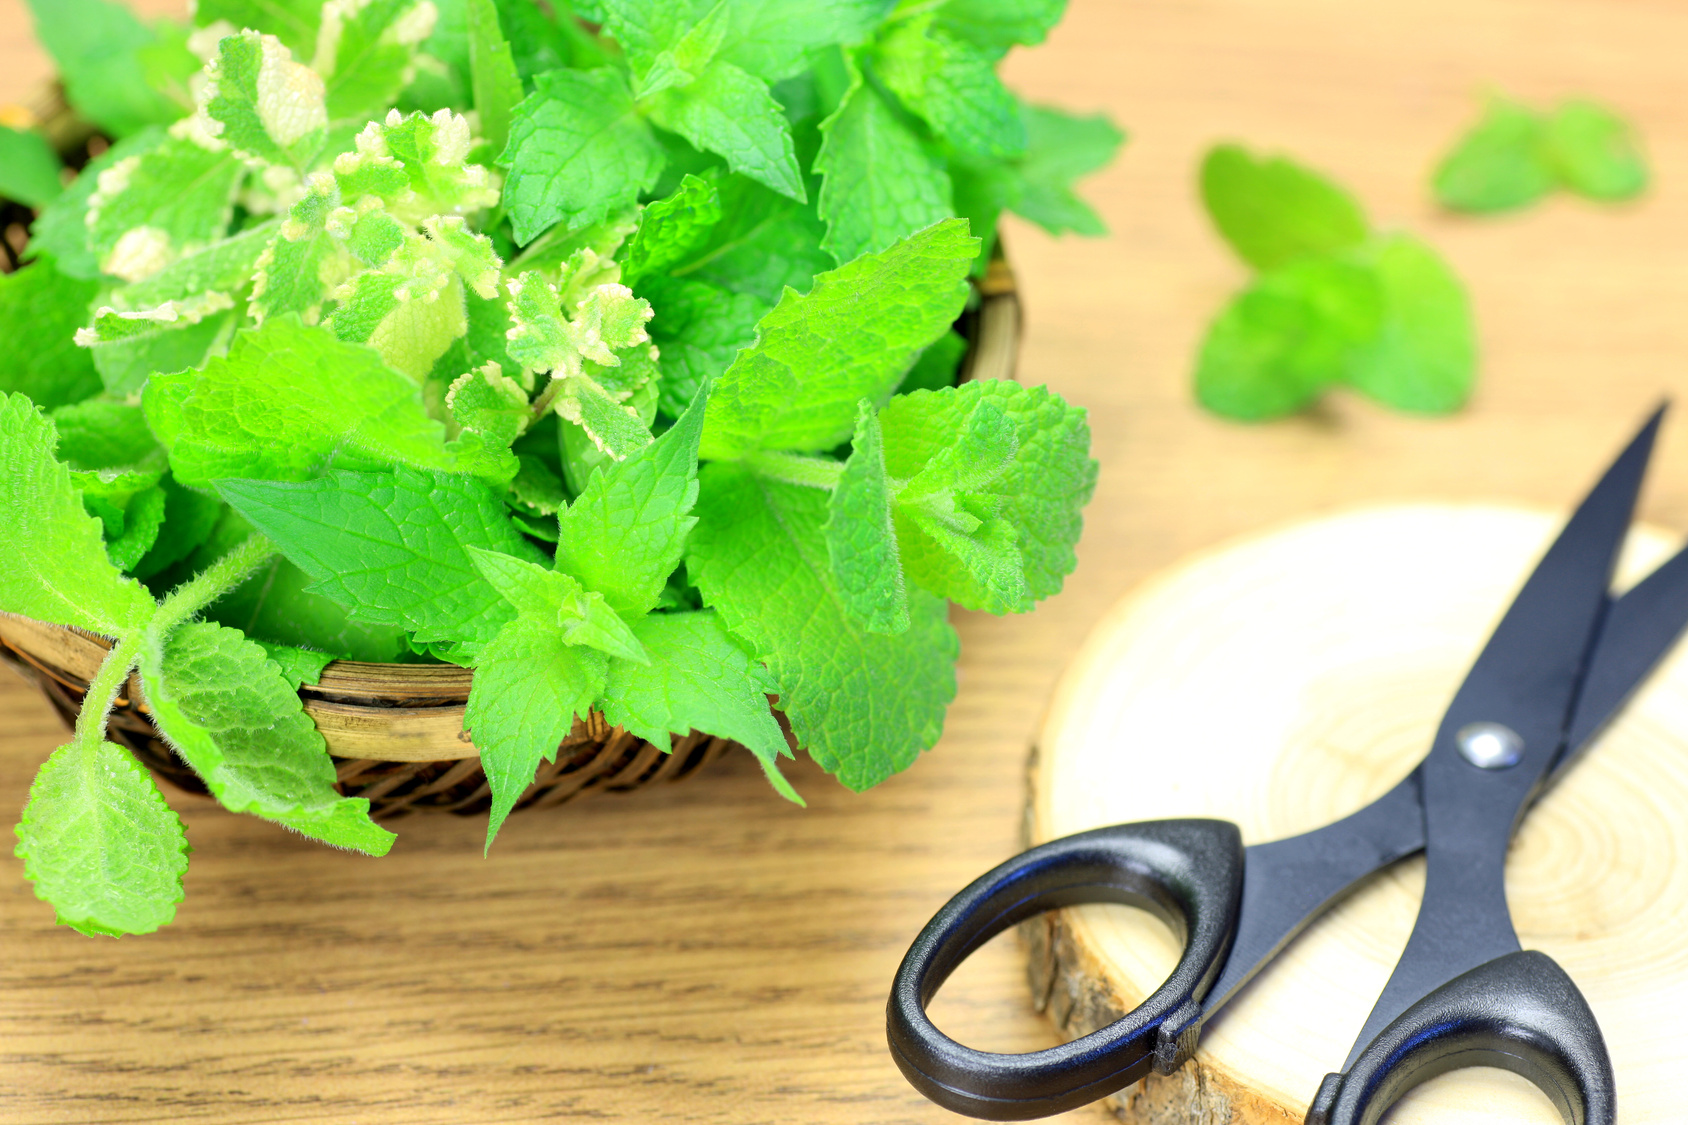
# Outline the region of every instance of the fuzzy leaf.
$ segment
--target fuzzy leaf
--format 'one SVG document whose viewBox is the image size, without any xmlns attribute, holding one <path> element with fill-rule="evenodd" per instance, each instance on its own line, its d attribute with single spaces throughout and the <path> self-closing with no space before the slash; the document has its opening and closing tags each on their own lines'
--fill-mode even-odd
<svg viewBox="0 0 1688 1125">
<path fill-rule="evenodd" d="M 165 516 L 166 496 L 162 488 L 155 485 L 136 496 L 125 508 L 123 531 L 106 542 L 107 554 L 113 565 L 123 572 L 130 572 L 153 546 L 157 539 Z"/>
<path fill-rule="evenodd" d="M 268 318 L 295 312 L 313 324 L 333 282 L 353 268 L 342 240 L 329 233 L 328 224 L 342 200 L 336 180 L 324 172 L 308 177 L 305 194 L 290 207 L 287 218 L 274 233 L 256 261 L 250 310 L 254 320 L 261 325 Z"/>
<path fill-rule="evenodd" d="M 306 484 L 243 479 L 219 481 L 219 494 L 314 580 L 311 589 L 347 607 L 353 619 L 401 627 L 421 641 L 490 640 L 512 614 L 497 590 L 487 583 L 471 559 L 469 548 L 480 548 L 536 561 L 542 556 L 514 529 L 498 497 L 485 484 L 465 476 L 400 467 L 385 473 L 338 471 Z"/>
<path fill-rule="evenodd" d="M 467 119 L 444 108 L 429 116 L 418 112 L 402 114 L 394 108 L 381 121 L 370 121 L 355 137 L 356 152 L 340 154 L 334 161 L 334 174 L 344 198 L 354 202 L 367 193 L 383 200 L 389 213 L 413 225 L 441 222 L 440 216 L 459 216 L 496 205 L 500 195 L 486 167 L 467 161 L 474 142 Z"/>
<path fill-rule="evenodd" d="M 132 282 L 151 277 L 183 255 L 204 246 L 223 235 L 231 217 L 235 190 L 245 169 L 232 149 L 211 149 L 180 128 L 157 147 L 119 161 L 98 175 L 98 186 L 88 200 L 88 247 L 98 258 L 101 271 Z"/>
<path fill-rule="evenodd" d="M 538 76 L 534 93 L 516 107 L 510 129 L 510 143 L 497 162 L 509 170 L 503 198 L 518 243 L 526 244 L 558 221 L 574 229 L 598 222 L 614 211 L 630 207 L 657 182 L 664 160 L 662 149 L 635 107 L 625 81 L 611 68 L 586 71 L 558 71 Z"/>
<path fill-rule="evenodd" d="M 144 649 L 140 665 L 143 684 L 156 723 L 178 754 L 194 769 L 221 804 L 230 811 L 254 814 L 326 843 L 379 856 L 389 851 L 395 835 L 369 820 L 367 799 L 341 797 L 335 790 L 336 774 L 326 746 L 279 665 L 272 663 L 265 649 L 231 628 L 191 622 Z"/>
<path fill-rule="evenodd" d="M 107 741 L 92 745 L 65 745 L 57 749 L 36 775 L 17 833 L 19 842 L 15 850 L 38 897 L 54 906 L 59 922 L 89 936 L 152 932 L 172 921 L 181 898 L 189 848 L 182 822 L 166 803 L 149 773 L 124 749 Z"/>
<path fill-rule="evenodd" d="M 153 377 L 141 397 L 150 427 L 170 452 L 171 469 L 181 483 L 204 489 L 221 478 L 240 477 L 303 481 L 337 468 L 382 469 L 402 464 L 425 469 L 457 470 L 459 458 L 445 447 L 443 426 L 425 413 L 418 384 L 386 366 L 375 352 L 360 345 L 343 343 L 324 330 L 305 326 L 292 316 L 271 318 L 260 328 L 237 336 L 226 357 L 214 357 L 201 369 Z"/>
<path fill-rule="evenodd" d="M 869 632 L 891 635 L 905 631 L 909 625 L 908 604 L 892 511 L 891 487 L 886 472 L 881 429 L 871 402 L 861 402 L 850 455 L 828 502 L 828 518 L 823 528 L 833 581 L 847 614 Z"/>
<path fill-rule="evenodd" d="M 851 619 L 832 584 L 823 528 L 828 502 L 822 490 L 762 480 L 741 465 L 713 464 L 700 473 L 699 522 L 687 543 L 687 572 L 733 634 L 749 642 L 754 658 L 766 662 L 780 688 L 780 706 L 788 714 L 794 733 L 813 758 L 851 789 L 862 791 L 909 765 L 941 732 L 944 712 L 955 691 L 954 665 L 959 646 L 941 599 L 917 589 L 909 594 L 910 628 L 896 637 L 870 633 Z"/>
<path fill-rule="evenodd" d="M 778 758 L 792 753 L 770 709 L 767 695 L 778 688 L 759 666 L 754 665 L 728 634 L 713 611 L 698 612 L 646 615 L 631 626 L 652 659 L 648 666 L 616 659 L 609 663 L 602 705 L 605 719 L 669 752 L 671 733 L 686 734 L 693 729 L 741 743 L 756 756 L 772 786 L 786 798 L 802 805 L 801 799 L 779 772 Z"/>
<path fill-rule="evenodd" d="M 807 198 L 788 122 L 764 81 L 727 62 L 717 60 L 687 84 L 663 90 L 646 100 L 653 122 L 684 137 L 698 149 L 719 154 L 733 170 L 800 202 Z"/>
<path fill-rule="evenodd" d="M 1270 269 L 1298 257 L 1330 253 L 1357 245 L 1367 237 L 1367 222 L 1355 199 L 1334 183 L 1282 157 L 1258 159 L 1237 145 L 1220 145 L 1209 152 L 1201 168 L 1201 193 L 1209 214 L 1222 236 L 1245 261 L 1259 269 Z"/>
<path fill-rule="evenodd" d="M 707 241 L 710 232 L 721 217 L 719 194 L 711 183 L 687 173 L 673 194 L 646 206 L 641 212 L 638 227 L 621 255 L 621 281 L 631 289 L 647 276 L 662 274 L 696 254 Z"/>
<path fill-rule="evenodd" d="M 221 39 L 217 54 L 206 67 L 206 83 L 200 95 L 201 126 L 206 134 L 222 140 L 244 159 L 303 168 L 319 153 L 326 139 L 328 122 L 323 80 L 308 67 L 294 61 L 280 39 L 248 30 Z"/>
<path fill-rule="evenodd" d="M 0 610 L 114 636 L 144 624 L 156 608 L 152 598 L 137 582 L 124 578 L 104 553 L 100 523 L 86 514 L 67 467 L 55 459 L 56 432 L 52 423 L 24 396 L 0 394 L 0 508 L 9 514 L 0 524 L 0 552 L 7 561 L 0 569 Z"/>
<path fill-rule="evenodd" d="M 161 129 L 150 127 L 118 142 L 90 162 L 66 188 L 44 208 L 31 226 L 29 243 L 22 254 L 26 261 L 46 257 L 55 260 L 61 273 L 80 280 L 93 280 L 101 277 L 98 258 L 89 248 L 89 232 L 86 221 L 89 201 L 103 172 L 119 162 L 161 144 L 168 135 Z"/>
<path fill-rule="evenodd" d="M 305 683 L 317 684 L 324 668 L 335 659 L 333 655 L 286 645 L 261 642 L 256 642 L 280 670 L 284 680 L 295 690 Z"/>
<path fill-rule="evenodd" d="M 707 459 L 739 458 L 757 450 L 829 450 L 851 434 L 861 398 L 879 401 L 889 395 L 921 350 L 947 331 L 968 298 L 965 278 L 979 247 L 963 220 L 951 219 L 931 226 L 879 252 L 866 255 L 818 278 L 806 296 L 789 291 L 759 324 L 757 344 L 739 354 L 712 394 L 706 417 L 701 456 Z"/>
<path fill-rule="evenodd" d="M 86 321 L 88 308 L 99 288 L 96 283 L 81 281 L 60 273 L 51 257 L 45 257 L 0 279 L 0 336 L 10 343 L 0 351 L 0 391 L 22 394 L 44 409 L 78 401 L 100 390 L 100 380 L 87 351 L 76 346 L 75 333 Z"/>
</svg>

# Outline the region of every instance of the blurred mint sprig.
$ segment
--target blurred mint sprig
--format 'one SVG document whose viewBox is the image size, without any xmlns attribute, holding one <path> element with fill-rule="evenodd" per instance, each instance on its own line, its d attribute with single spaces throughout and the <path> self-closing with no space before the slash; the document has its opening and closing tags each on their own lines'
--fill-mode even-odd
<svg viewBox="0 0 1688 1125">
<path fill-rule="evenodd" d="M 1483 116 L 1439 163 L 1433 177 L 1434 194 L 1441 205 L 1451 210 L 1476 214 L 1504 212 L 1529 206 L 1556 188 L 1599 202 L 1618 202 L 1639 196 L 1647 186 L 1648 170 L 1633 127 L 1607 108 L 1586 99 L 1567 99 L 1548 114 L 1499 95 L 1490 98 Z"/>
<path fill-rule="evenodd" d="M 1408 233 L 1373 230 L 1356 199 L 1335 183 L 1284 157 L 1257 157 L 1237 145 L 1221 145 L 1208 152 L 1200 171 L 1201 196 L 1215 227 L 1241 258 L 1260 272 L 1215 318 L 1202 345 L 1195 373 L 1195 394 L 1204 407 L 1223 416 L 1248 422 L 1279 417 L 1306 408 L 1333 385 L 1344 384 L 1395 408 L 1416 413 L 1443 414 L 1459 408 L 1470 394 L 1475 368 L 1474 328 L 1464 286 L 1434 250 Z"/>
</svg>

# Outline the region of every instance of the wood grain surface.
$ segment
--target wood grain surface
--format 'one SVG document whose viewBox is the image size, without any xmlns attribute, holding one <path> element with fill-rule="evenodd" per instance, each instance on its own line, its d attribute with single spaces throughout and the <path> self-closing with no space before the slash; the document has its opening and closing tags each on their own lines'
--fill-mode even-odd
<svg viewBox="0 0 1688 1125">
<path fill-rule="evenodd" d="M 1039 734 L 1030 817 L 1034 842 L 1127 821 L 1184 816 L 1215 816 L 1239 824 L 1245 845 L 1286 838 L 1344 818 L 1392 788 L 1423 758 L 1448 702 L 1515 592 L 1562 522 L 1562 514 L 1497 504 L 1374 505 L 1314 519 L 1194 556 L 1138 587 L 1105 615 L 1061 678 Z M 1506 859 L 1506 897 L 1522 947 L 1544 951 L 1569 972 L 1600 1022 L 1616 1076 L 1620 1119 L 1628 1125 L 1660 1125 L 1681 1120 L 1680 1074 L 1688 1041 L 1688 874 L 1679 859 L 1688 849 L 1688 646 L 1678 647 L 1567 776 L 1529 813 Z M 1424 888 L 1424 862 L 1416 856 L 1369 880 L 1317 920 L 1206 1026 L 1195 1059 L 1175 1076 L 1152 1077 L 1119 1098 L 1124 1120 L 1141 1123 L 1186 1120 L 1268 1125 L 1300 1120 L 1324 1075 L 1340 1067 L 1412 931 Z M 1168 929 L 1143 911 L 1093 905 L 1044 916 L 1033 942 L 1039 979 L 1050 981 L 1049 1011 L 1075 1037 L 1117 1018 L 1159 987 L 1182 951 Z M 1474 1068 L 1439 1077 L 1409 1092 L 1388 1116 L 1389 1125 L 1556 1125 L 1561 1114 L 1530 1082 L 1500 1069 Z M 1642 527 L 1633 532 L 1619 584 L 1634 582 L 1674 550 L 1680 536 Z"/>
<path fill-rule="evenodd" d="M 1018 222 L 1006 231 L 1028 312 L 1021 373 L 1090 408 L 1102 473 L 1075 577 L 1034 615 L 1002 621 L 961 613 L 961 687 L 943 741 L 909 772 L 864 795 L 849 795 L 809 766 L 791 772 L 811 807 L 787 808 L 744 761 L 665 791 L 512 818 L 487 860 L 479 821 L 406 819 L 392 855 L 378 862 L 335 852 L 191 799 L 177 799 L 196 850 L 178 922 L 154 937 L 95 942 L 54 926 L 9 854 L 0 861 L 0 1116 L 18 1122 L 460 1122 L 545 1120 L 906 1123 L 957 1120 L 912 1093 L 883 1045 L 884 993 L 907 942 L 950 893 L 1019 846 L 1025 752 L 1055 677 L 1094 621 L 1132 585 L 1198 547 L 1329 507 L 1389 498 L 1499 499 L 1558 506 L 1660 393 L 1688 390 L 1688 107 L 1688 7 L 1657 0 L 1078 0 L 1045 46 L 1009 57 L 1008 79 L 1034 100 L 1111 113 L 1134 137 L 1118 163 L 1086 186 L 1114 233 L 1104 240 L 1050 239 Z M 1417 229 L 1443 250 L 1473 290 L 1485 367 L 1472 407 L 1452 420 L 1407 419 L 1342 396 L 1305 418 L 1247 428 L 1203 416 L 1190 401 L 1187 375 L 1204 323 L 1245 277 L 1194 205 L 1191 184 L 1201 151 L 1222 138 L 1286 149 L 1356 188 L 1378 223 Z M 1635 119 L 1647 138 L 1658 184 L 1643 202 L 1614 210 L 1557 199 L 1519 217 L 1471 222 L 1436 216 L 1424 190 L 1429 167 L 1492 83 L 1531 99 L 1598 95 Z M 937 1000 L 939 1024 L 977 1046 L 1021 1050 L 1054 1042 L 1028 1004 L 1021 952 L 1005 937 L 968 963 Z M 47 708 L 7 675 L 0 680 L 0 807 L 21 809 L 33 771 L 64 735 Z M 1644 514 L 1666 528 L 1688 528 L 1688 426 L 1668 424 Z M 0 101 L 14 100 L 43 72 L 19 0 L 0 0 Z M 1099 1123 L 1096 1108 L 1064 1119 Z"/>
</svg>

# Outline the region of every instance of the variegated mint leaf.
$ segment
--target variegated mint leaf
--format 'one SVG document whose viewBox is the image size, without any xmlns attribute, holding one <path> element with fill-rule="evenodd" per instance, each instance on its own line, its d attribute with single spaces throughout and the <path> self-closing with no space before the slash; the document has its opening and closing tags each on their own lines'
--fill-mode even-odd
<svg viewBox="0 0 1688 1125">
<path fill-rule="evenodd" d="M 298 312 L 307 323 L 315 323 L 328 292 L 355 268 L 341 240 L 328 230 L 329 219 L 340 208 L 341 194 L 333 176 L 319 172 L 308 178 L 306 194 L 291 207 L 288 216 L 256 263 L 250 313 L 260 325 L 269 317 Z"/>
<path fill-rule="evenodd" d="M 172 128 L 170 136 L 155 148 L 117 162 L 100 174 L 87 211 L 88 244 L 103 272 L 133 282 L 153 276 L 182 256 L 221 237 L 231 218 L 235 192 L 245 170 L 240 158 L 226 146 L 193 127 L 193 117 Z"/>
<path fill-rule="evenodd" d="M 521 467 L 509 446 L 525 430 L 532 416 L 527 394 L 516 381 L 502 374 L 497 362 L 489 362 L 460 377 L 451 384 L 445 398 L 445 405 L 453 420 L 462 430 L 456 444 L 461 454 L 475 448 L 479 458 L 474 473 L 484 479 L 508 482 L 514 479 Z"/>
<path fill-rule="evenodd" d="M 246 159 L 303 168 L 321 151 L 326 138 L 328 122 L 323 81 L 312 69 L 297 62 L 277 37 L 247 30 L 221 40 L 218 53 L 206 68 L 206 83 L 198 97 L 203 130 L 209 135 L 217 137 Z"/>
<path fill-rule="evenodd" d="M 413 76 L 417 48 L 432 32 L 439 13 L 429 0 L 329 0 L 323 5 L 312 68 L 325 78 L 328 117 L 334 122 L 367 120 L 394 104 Z"/>
<path fill-rule="evenodd" d="M 234 307 L 234 301 L 228 294 L 214 291 L 178 300 L 169 300 L 154 308 L 129 311 L 121 311 L 110 306 L 103 306 L 96 311 L 93 326 L 77 330 L 74 341 L 82 348 L 154 335 L 185 325 L 197 324 L 208 316 Z"/>
<path fill-rule="evenodd" d="M 381 121 L 371 121 L 356 137 L 356 151 L 338 156 L 333 167 L 348 200 L 363 194 L 379 195 L 393 216 L 415 224 L 433 215 L 469 214 L 497 204 L 499 195 L 498 185 L 484 166 L 467 162 L 473 141 L 467 119 L 444 108 L 430 116 L 417 112 L 405 115 L 394 109 Z"/>
</svg>

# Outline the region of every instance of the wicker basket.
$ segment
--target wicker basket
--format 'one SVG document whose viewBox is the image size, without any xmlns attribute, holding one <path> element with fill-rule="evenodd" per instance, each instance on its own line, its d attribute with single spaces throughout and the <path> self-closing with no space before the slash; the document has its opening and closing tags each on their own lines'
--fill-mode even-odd
<svg viewBox="0 0 1688 1125">
<path fill-rule="evenodd" d="M 326 666 L 318 683 L 299 689 L 304 708 L 323 735 L 336 766 L 341 793 L 369 799 L 373 816 L 390 818 L 419 810 L 442 810 L 466 815 L 484 812 L 490 805 L 490 789 L 462 723 L 473 673 L 456 665 L 394 664 L 335 661 Z M 595 711 L 575 724 L 552 763 L 544 763 L 515 808 L 552 806 L 590 792 L 622 792 L 689 776 L 737 744 L 694 731 L 675 739 L 671 754 L 608 723 Z M 40 688 L 68 725 L 72 724 L 88 685 L 111 645 L 108 640 L 76 629 L 0 614 L 0 656 Z M 961 374 L 964 379 L 1012 379 L 1020 330 L 1020 312 L 1012 272 L 999 256 L 979 284 L 981 300 L 957 324 L 970 343 Z M 109 732 L 155 773 L 187 791 L 206 793 L 203 783 L 159 738 L 133 676 L 110 716 Z"/>
</svg>

